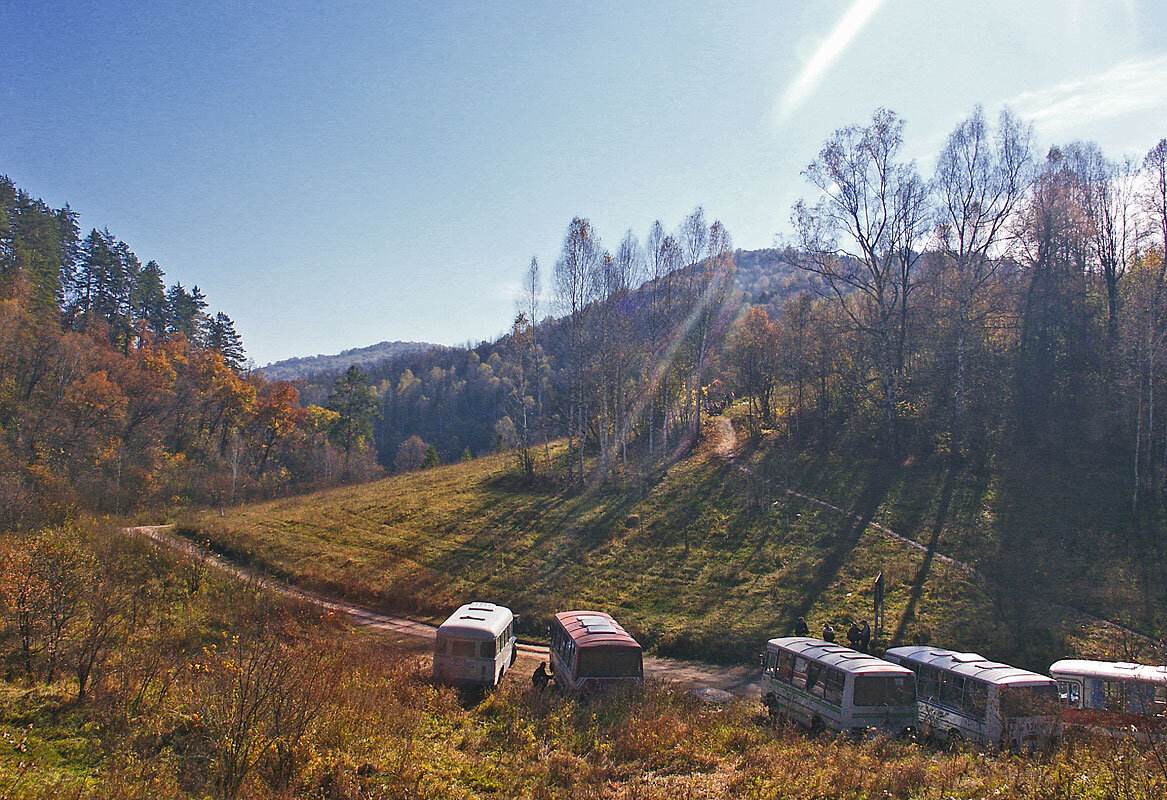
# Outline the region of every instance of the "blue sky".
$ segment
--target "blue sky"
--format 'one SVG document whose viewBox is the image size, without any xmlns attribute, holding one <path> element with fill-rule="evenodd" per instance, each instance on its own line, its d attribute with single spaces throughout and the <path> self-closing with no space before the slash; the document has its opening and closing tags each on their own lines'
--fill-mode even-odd
<svg viewBox="0 0 1167 800">
<path fill-rule="evenodd" d="M 515 285 L 533 254 L 549 274 L 571 216 L 589 216 L 612 247 L 629 227 L 643 237 L 654 218 L 673 228 L 696 204 L 726 223 L 738 247 L 766 247 L 787 230 L 790 206 L 807 191 L 799 173 L 831 131 L 887 105 L 906 118 L 909 151 L 927 170 L 945 135 L 979 101 L 992 113 L 1004 103 L 1034 121 L 1041 146 L 1076 138 L 1096 139 L 1111 156 L 1140 155 L 1167 133 L 1167 4 L 1159 0 L 807 0 L 698 5 L 659 3 L 544 4 L 542 9 L 499 3 L 281 2 L 0 2 L 0 171 L 54 206 L 71 202 L 85 227 L 107 226 L 145 259 L 157 259 L 171 279 L 198 285 L 235 320 L 257 363 L 397 339 L 458 343 L 493 337 L 510 323 Z"/>
</svg>

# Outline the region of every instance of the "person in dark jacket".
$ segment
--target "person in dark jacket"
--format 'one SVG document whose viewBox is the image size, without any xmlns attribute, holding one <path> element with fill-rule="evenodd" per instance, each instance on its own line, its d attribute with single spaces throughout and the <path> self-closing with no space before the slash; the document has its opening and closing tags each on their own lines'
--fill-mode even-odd
<svg viewBox="0 0 1167 800">
<path fill-rule="evenodd" d="M 872 632 L 869 623 L 864 619 L 861 624 L 859 643 L 859 648 L 861 652 L 866 653 L 870 652 L 870 645 L 872 636 Z"/>
<path fill-rule="evenodd" d="M 794 627 L 794 636 L 801 637 L 809 637 L 809 628 L 804 616 L 800 616 L 797 621 Z"/>
<path fill-rule="evenodd" d="M 532 676 L 532 684 L 534 688 L 541 690 L 545 689 L 548 685 L 551 679 L 551 675 L 547 671 L 546 662 L 540 662 L 539 666 L 537 667 Z"/>
<path fill-rule="evenodd" d="M 829 622 L 824 624 L 822 632 L 822 639 L 826 642 L 831 643 L 835 643 L 835 627 Z"/>
<path fill-rule="evenodd" d="M 853 620 L 847 633 L 847 638 L 849 646 L 857 650 L 862 649 L 860 648 L 861 636 L 861 630 L 858 622 Z"/>
</svg>

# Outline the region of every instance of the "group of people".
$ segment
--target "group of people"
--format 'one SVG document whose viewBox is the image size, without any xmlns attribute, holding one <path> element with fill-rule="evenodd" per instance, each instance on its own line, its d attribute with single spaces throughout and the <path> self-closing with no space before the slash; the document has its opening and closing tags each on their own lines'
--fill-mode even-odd
<svg viewBox="0 0 1167 800">
<path fill-rule="evenodd" d="M 872 635 L 869 623 L 865 620 L 859 621 L 853 620 L 847 633 L 847 641 L 852 648 L 864 653 L 869 652 Z M 823 625 L 821 638 L 828 643 L 834 643 L 836 639 L 836 628 L 828 621 Z M 806 637 L 810 635 L 809 628 L 805 618 L 800 616 L 795 625 L 794 636 Z"/>
</svg>

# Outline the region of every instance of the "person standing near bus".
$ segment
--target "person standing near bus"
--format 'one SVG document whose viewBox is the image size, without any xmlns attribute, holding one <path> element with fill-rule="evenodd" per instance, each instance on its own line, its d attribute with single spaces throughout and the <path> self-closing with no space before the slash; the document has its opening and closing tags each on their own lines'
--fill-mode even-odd
<svg viewBox="0 0 1167 800">
<path fill-rule="evenodd" d="M 804 617 L 800 615 L 794 627 L 794 636 L 799 637 L 807 637 L 810 635 L 808 625 Z"/>
<path fill-rule="evenodd" d="M 861 624 L 859 644 L 860 644 L 859 650 L 864 653 L 869 653 L 872 634 L 870 626 L 867 620 L 863 620 Z"/>
<path fill-rule="evenodd" d="M 822 632 L 822 639 L 826 642 L 831 643 L 835 643 L 835 629 L 829 620 L 824 624 Z"/>
<path fill-rule="evenodd" d="M 857 650 L 860 650 L 861 630 L 858 621 L 853 620 L 847 633 L 847 640 L 850 647 Z"/>
</svg>

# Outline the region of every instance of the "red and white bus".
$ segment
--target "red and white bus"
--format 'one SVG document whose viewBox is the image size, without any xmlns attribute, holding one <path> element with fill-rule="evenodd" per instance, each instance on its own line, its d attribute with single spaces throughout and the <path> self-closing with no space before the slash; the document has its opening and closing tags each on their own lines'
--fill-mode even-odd
<svg viewBox="0 0 1167 800">
<path fill-rule="evenodd" d="M 609 688 L 622 685 L 643 685 L 642 649 L 638 642 L 607 613 L 592 611 L 568 611 L 556 614 L 551 626 L 550 657 L 554 682 L 560 687 L 573 691 L 580 691 Z"/>
<path fill-rule="evenodd" d="M 1167 737 L 1167 666 L 1153 666 L 1122 662 L 1110 662 L 1079 659 L 1065 659 L 1054 663 L 1049 670 L 1051 677 L 1057 681 L 1060 696 L 1066 707 L 1064 720 L 1071 725 L 1126 734 L 1133 730 L 1160 738 Z"/>
</svg>

